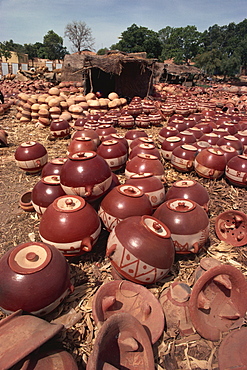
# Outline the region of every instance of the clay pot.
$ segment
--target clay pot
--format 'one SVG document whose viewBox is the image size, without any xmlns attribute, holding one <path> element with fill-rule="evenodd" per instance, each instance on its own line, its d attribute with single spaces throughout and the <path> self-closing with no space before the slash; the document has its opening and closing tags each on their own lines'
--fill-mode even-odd
<svg viewBox="0 0 247 370">
<path fill-rule="evenodd" d="M 182 139 L 177 136 L 172 136 L 167 138 L 162 142 L 160 152 L 161 150 L 162 157 L 166 160 L 171 160 L 172 153 L 175 148 L 182 145 Z"/>
<path fill-rule="evenodd" d="M 56 158 L 46 163 L 42 170 L 41 177 L 49 176 L 54 175 L 60 176 L 60 172 L 63 164 L 66 162 L 67 158 Z"/>
<path fill-rule="evenodd" d="M 50 125 L 50 130 L 53 136 L 56 137 L 65 137 L 68 135 L 69 135 L 71 127 L 70 126 L 67 120 L 61 119 L 55 119 L 57 120 L 53 120 Z"/>
<path fill-rule="evenodd" d="M 130 145 L 132 141 L 136 139 L 136 138 L 145 137 L 147 138 L 148 137 L 147 133 L 143 130 L 137 129 L 134 129 L 127 131 L 125 135 L 125 137 L 128 143 L 128 145 Z"/>
<path fill-rule="evenodd" d="M 138 137 L 136 138 L 129 143 L 129 152 L 131 152 L 135 146 L 142 144 L 153 144 L 154 146 L 154 142 L 152 138 L 148 137 Z"/>
<path fill-rule="evenodd" d="M 40 236 L 43 241 L 48 244 L 53 245 L 65 255 L 69 256 L 78 255 L 90 251 L 97 240 L 101 230 L 100 220 L 96 212 L 91 205 L 86 202 L 83 198 L 73 195 L 69 196 L 67 195 L 58 198 L 47 208 L 42 217 L 40 222 L 39 231 Z"/>
<path fill-rule="evenodd" d="M 200 142 L 207 142 L 211 147 L 215 147 L 216 146 L 219 139 L 218 135 L 216 133 L 212 132 L 210 133 L 204 134 L 199 138 Z"/>
<path fill-rule="evenodd" d="M 136 117 L 142 113 L 142 106 L 141 102 L 137 102 L 135 103 L 131 102 L 128 107 L 127 110 L 128 114 L 134 117 Z"/>
<path fill-rule="evenodd" d="M 233 146 L 225 145 L 223 145 L 219 147 L 223 152 L 226 159 L 226 163 L 228 163 L 229 160 L 234 157 L 238 155 L 238 153 L 235 148 L 231 147 Z"/>
<path fill-rule="evenodd" d="M 111 231 L 119 222 L 128 217 L 147 214 L 148 215 L 152 215 L 152 207 L 150 202 L 147 196 L 138 188 L 134 186 L 126 185 L 120 185 L 113 188 L 104 198 L 101 203 L 98 214 L 102 220 L 108 231 Z"/>
<path fill-rule="evenodd" d="M 60 177 L 56 175 L 49 175 L 51 176 L 46 176 L 41 179 L 41 180 L 37 182 L 32 191 L 32 197 L 31 195 L 32 203 L 32 204 L 35 210 L 39 216 L 42 216 L 45 211 L 50 204 L 57 198 L 61 196 L 65 195 L 65 193 L 62 188 L 60 184 Z"/>
<path fill-rule="evenodd" d="M 111 171 L 107 162 L 93 151 L 86 151 L 73 154 L 68 156 L 68 160 L 64 164 L 61 170 L 60 179 L 61 185 L 66 194 L 77 195 L 84 197 L 89 200 L 94 200 L 104 195 L 110 186 L 112 180 Z"/>
<path fill-rule="evenodd" d="M 147 99 L 143 99 L 141 103 L 142 105 L 143 113 L 145 113 L 147 115 L 151 113 L 155 110 L 155 106 L 153 101 Z"/>
<path fill-rule="evenodd" d="M 135 120 L 135 123 L 136 127 L 143 128 L 148 128 L 150 125 L 150 119 L 148 115 L 144 113 L 143 113 L 139 115 L 138 115 Z"/>
<path fill-rule="evenodd" d="M 20 198 L 19 203 L 20 207 L 25 211 L 28 212 L 33 212 L 34 210 L 33 203 L 32 205 L 31 197 L 32 191 L 26 191 L 28 192 L 23 193 Z"/>
<path fill-rule="evenodd" d="M 108 135 L 113 133 L 117 133 L 117 131 L 112 125 L 106 124 L 102 124 L 97 127 L 96 132 L 99 136 L 100 140 L 102 140 L 102 138 L 108 136 Z"/>
<path fill-rule="evenodd" d="M 144 327 L 152 343 L 156 343 L 164 331 L 164 314 L 161 305 L 157 299 L 148 289 L 143 286 L 127 281 L 114 280 L 101 285 L 94 296 L 92 307 L 92 314 L 98 328 L 101 328 L 106 320 L 113 315 L 124 312 L 131 313 Z"/>
<path fill-rule="evenodd" d="M 187 172 L 192 171 L 194 159 L 197 153 L 197 150 L 195 146 L 187 144 L 183 144 L 176 147 L 172 152 L 171 158 L 171 162 L 174 168 L 179 171 L 182 172 Z"/>
<path fill-rule="evenodd" d="M 103 138 L 102 137 L 102 142 L 108 140 L 115 140 L 122 143 L 126 148 L 128 150 L 129 147 L 128 142 L 125 137 L 124 135 L 116 133 L 114 134 L 115 133 L 111 134 Z"/>
<path fill-rule="evenodd" d="M 196 123 L 195 119 L 191 117 L 187 117 L 183 120 L 185 124 L 186 122 L 186 129 L 188 129 L 194 127 Z"/>
<path fill-rule="evenodd" d="M 231 146 L 236 149 L 239 154 L 241 154 L 243 151 L 243 145 L 241 141 L 236 137 L 231 135 L 227 135 L 229 136 L 225 136 L 219 139 L 217 143 L 218 146 L 227 145 Z"/>
<path fill-rule="evenodd" d="M 170 270 L 174 260 L 174 246 L 170 236 L 170 232 L 166 225 L 151 216 L 135 216 L 129 217 L 119 223 L 110 234 L 107 244 L 106 255 L 110 260 L 113 267 L 120 276 L 133 282 L 141 284 L 151 284 L 164 278 Z"/>
<path fill-rule="evenodd" d="M 97 150 L 97 146 L 93 140 L 89 137 L 75 137 L 77 138 L 73 138 L 68 147 L 68 151 L 67 154 L 70 155 L 84 151 L 95 151 Z"/>
<path fill-rule="evenodd" d="M 171 126 L 165 126 L 159 131 L 158 138 L 159 143 L 161 143 L 166 139 L 169 137 L 177 136 L 177 135 L 179 132 L 175 127 Z"/>
<path fill-rule="evenodd" d="M 154 126 L 160 126 L 163 119 L 161 114 L 157 111 L 153 112 L 148 115 L 150 122 L 151 125 Z"/>
<path fill-rule="evenodd" d="M 192 200 L 202 206 L 207 213 L 209 209 L 209 195 L 205 187 L 203 186 L 198 182 L 194 180 L 188 180 L 184 179 L 186 180 L 179 180 L 172 184 L 172 185 L 167 191 L 165 199 L 167 200 L 179 198 L 188 199 Z"/>
<path fill-rule="evenodd" d="M 161 160 L 161 156 L 159 151 L 158 148 L 155 147 L 155 145 L 147 143 L 141 143 L 143 144 L 136 145 L 131 151 L 129 155 L 129 160 L 130 160 L 136 156 L 137 154 L 144 153 L 150 155 L 155 155 L 160 160 Z"/>
<path fill-rule="evenodd" d="M 136 174 L 131 176 L 129 180 L 128 178 L 124 184 L 137 187 L 141 190 L 146 194 L 153 208 L 157 208 L 160 204 L 164 202 L 165 198 L 165 191 L 164 186 L 162 181 L 156 177 L 151 173 L 145 173 L 141 174 Z"/>
<path fill-rule="evenodd" d="M 247 187 L 247 154 L 242 154 L 244 155 L 239 155 L 235 156 L 229 160 L 226 166 L 225 173 L 225 175 L 229 182 L 235 185 L 243 187 Z"/>
<path fill-rule="evenodd" d="M 21 309 L 27 312 L 40 316 L 44 315 L 55 309 L 73 288 L 70 282 L 69 266 L 63 255 L 53 246 L 38 242 L 22 243 L 5 253 L 0 260 L 0 307 L 8 314 Z"/>
<path fill-rule="evenodd" d="M 84 128 L 84 126 L 88 119 L 87 117 L 79 117 L 79 119 L 78 117 L 74 123 L 73 127 L 75 130 L 79 130 Z"/>
<path fill-rule="evenodd" d="M 206 244 L 209 233 L 209 220 L 207 215 L 203 208 L 194 201 L 180 198 L 168 200 L 159 206 L 154 213 L 154 217 L 166 224 L 170 231 L 174 244 L 176 252 L 181 254 L 196 253 Z"/>
<path fill-rule="evenodd" d="M 236 268 L 230 265 L 223 264 L 211 268 L 207 271 L 203 273 L 201 277 L 197 280 L 193 288 L 189 304 L 190 316 L 193 324 L 197 332 L 204 338 L 212 341 L 216 341 L 220 340 L 222 333 L 230 330 L 232 325 L 234 326 L 237 319 L 245 317 L 247 306 L 247 283 L 244 275 Z"/>
<path fill-rule="evenodd" d="M 123 167 L 125 164 L 127 160 L 128 152 L 126 146 L 122 143 L 116 140 L 111 140 L 103 141 L 99 146 L 97 150 L 97 154 L 103 158 L 107 163 L 112 171 L 116 171 Z"/>
<path fill-rule="evenodd" d="M 213 129 L 210 125 L 205 123 L 205 121 L 203 124 L 202 120 L 193 127 L 196 127 L 200 129 L 200 130 L 203 134 L 212 132 L 213 130 Z"/>
<path fill-rule="evenodd" d="M 135 317 L 128 313 L 119 313 L 112 316 L 104 323 L 97 336 L 93 349 L 93 351 L 89 357 L 86 369 L 88 370 L 103 369 L 126 369 L 135 370 L 137 364 L 138 368 L 144 370 L 155 370 L 152 346 L 148 336 L 143 326 Z"/>
<path fill-rule="evenodd" d="M 177 136 L 181 138 L 182 144 L 192 144 L 196 142 L 196 139 L 192 132 L 191 132 L 187 130 L 183 131 L 181 131 Z"/>
<path fill-rule="evenodd" d="M 196 157 L 194 163 L 194 168 L 198 175 L 205 178 L 216 179 L 220 178 L 224 173 L 224 172 L 226 165 L 226 159 L 222 150 L 210 147 L 201 151 Z"/>
<path fill-rule="evenodd" d="M 197 140 L 201 139 L 199 138 L 202 137 L 203 133 L 199 128 L 195 127 L 192 127 L 187 129 L 189 132 L 192 132 L 196 139 Z"/>
<path fill-rule="evenodd" d="M 186 123 L 183 122 L 183 118 L 182 120 L 173 120 L 169 122 L 169 126 L 175 127 L 179 132 L 186 130 Z"/>
<path fill-rule="evenodd" d="M 217 237 L 221 240 L 227 243 L 237 247 L 245 245 L 247 242 L 247 215 L 242 212 L 234 210 L 228 210 L 216 216 L 215 223 L 215 229 Z"/>
<path fill-rule="evenodd" d="M 153 173 L 154 176 L 160 178 L 158 179 L 163 179 L 164 177 L 164 168 L 160 160 L 156 156 L 152 155 L 145 154 L 143 153 L 144 154 L 139 154 L 128 162 L 126 165 L 125 171 L 125 175 L 127 179 L 131 177 L 132 175 L 137 174 L 148 172 L 149 173 Z"/>
<path fill-rule="evenodd" d="M 131 115 L 127 113 L 128 114 L 123 114 L 119 117 L 118 121 L 118 125 L 123 128 L 130 129 L 134 127 L 135 123 L 134 117 Z"/>
<path fill-rule="evenodd" d="M 46 148 L 41 144 L 37 142 L 31 141 L 27 142 L 25 142 L 20 145 L 16 150 L 15 152 L 15 156 L 16 162 L 19 168 L 29 173 L 36 173 L 41 172 L 42 169 L 47 162 L 48 160 L 48 154 Z"/>
<path fill-rule="evenodd" d="M 88 137 L 92 139 L 92 140 L 95 144 L 97 147 L 100 143 L 100 140 L 99 135 L 95 132 L 97 131 L 89 129 L 85 129 L 83 130 L 79 130 L 75 132 L 72 135 L 72 139 L 74 139 L 78 137 Z"/>
</svg>

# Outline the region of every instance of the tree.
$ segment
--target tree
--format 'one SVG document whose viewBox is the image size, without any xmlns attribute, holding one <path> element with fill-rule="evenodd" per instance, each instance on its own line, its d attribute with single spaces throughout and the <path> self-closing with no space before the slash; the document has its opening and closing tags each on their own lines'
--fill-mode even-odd
<svg viewBox="0 0 247 370">
<path fill-rule="evenodd" d="M 111 46 L 111 50 L 116 49 L 125 52 L 129 53 L 140 52 L 146 52 L 148 58 L 159 58 L 162 49 L 161 42 L 158 37 L 158 33 L 147 28 L 142 26 L 138 26 L 135 24 L 133 24 L 125 31 L 121 33 L 120 40 L 118 43 Z"/>
<path fill-rule="evenodd" d="M 0 42 L 0 57 L 4 57 L 6 60 L 7 61 L 10 57 L 11 59 L 11 48 L 10 50 L 7 44 L 7 41 L 3 41 L 5 42 Z"/>
<path fill-rule="evenodd" d="M 46 58 L 52 60 L 59 59 L 63 59 L 66 54 L 68 54 L 66 47 L 63 47 L 63 38 L 58 35 L 52 30 L 49 30 L 43 39 L 43 44 Z"/>
<path fill-rule="evenodd" d="M 92 33 L 91 29 L 87 26 L 85 22 L 77 21 L 73 21 L 72 23 L 68 23 L 65 28 L 65 31 L 64 36 L 69 38 L 70 42 L 72 43 L 75 50 L 76 51 L 80 54 L 83 49 L 86 49 L 93 50 L 94 42 L 94 38 L 92 37 Z"/>
<path fill-rule="evenodd" d="M 97 51 L 97 55 L 103 55 L 108 54 L 106 53 L 110 50 L 109 49 L 105 47 L 106 48 L 102 48 Z"/>
</svg>

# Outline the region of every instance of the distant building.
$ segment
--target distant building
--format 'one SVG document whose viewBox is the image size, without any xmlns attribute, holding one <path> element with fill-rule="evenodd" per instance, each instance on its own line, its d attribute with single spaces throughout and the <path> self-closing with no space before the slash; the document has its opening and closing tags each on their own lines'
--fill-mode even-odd
<svg viewBox="0 0 247 370">
<path fill-rule="evenodd" d="M 16 63 L 20 64 L 25 63 L 23 64 L 28 64 L 28 54 L 20 53 L 13 51 L 11 51 L 11 57 L 6 60 L 5 56 L 4 58 L 3 56 L 1 61 L 4 63 L 6 63 L 6 62 L 10 64 L 12 63 Z"/>
</svg>

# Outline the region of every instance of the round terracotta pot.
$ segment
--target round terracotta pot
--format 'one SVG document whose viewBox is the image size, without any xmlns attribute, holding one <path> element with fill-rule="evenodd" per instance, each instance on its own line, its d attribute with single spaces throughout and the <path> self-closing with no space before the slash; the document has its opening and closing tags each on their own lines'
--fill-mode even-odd
<svg viewBox="0 0 247 370">
<path fill-rule="evenodd" d="M 20 207 L 25 211 L 28 212 L 33 212 L 34 210 L 34 208 L 31 200 L 32 192 L 33 191 L 28 191 L 24 193 L 23 193 L 20 198 L 19 203 Z"/>
<path fill-rule="evenodd" d="M 129 155 L 129 160 L 130 160 L 136 156 L 138 154 L 143 153 L 151 155 L 153 155 L 157 156 L 159 160 L 161 160 L 161 156 L 158 148 L 156 148 L 154 144 L 145 143 L 141 143 L 141 144 L 135 146 L 131 151 Z"/>
<path fill-rule="evenodd" d="M 218 135 L 216 133 L 212 132 L 211 133 L 207 133 L 202 135 L 199 140 L 202 142 L 207 142 L 211 147 L 216 146 L 219 139 Z"/>
<path fill-rule="evenodd" d="M 196 253 L 204 246 L 208 238 L 209 232 L 209 219 L 204 209 L 198 204 L 191 200 L 179 198 L 168 200 L 159 206 L 154 213 L 154 217 L 165 223 L 171 232 L 171 236 L 174 243 L 176 252 L 181 254 Z"/>
<path fill-rule="evenodd" d="M 134 127 L 135 123 L 134 117 L 131 115 L 127 113 L 128 114 L 123 114 L 119 117 L 118 122 L 118 124 L 120 127 L 129 129 Z"/>
<path fill-rule="evenodd" d="M 84 151 L 95 151 L 97 150 L 97 146 L 93 140 L 89 137 L 75 137 L 77 138 L 73 138 L 68 147 L 68 149 L 67 154 L 70 155 Z"/>
<path fill-rule="evenodd" d="M 60 179 L 61 185 L 66 194 L 73 195 L 78 195 L 84 197 L 89 200 L 94 200 L 104 195 L 110 186 L 112 180 L 111 171 L 106 161 L 96 153 L 92 151 L 86 151 L 73 154 L 68 156 L 68 160 L 64 164 L 61 170 Z"/>
<path fill-rule="evenodd" d="M 166 160 L 171 160 L 172 153 L 175 148 L 182 145 L 182 140 L 180 137 L 176 136 L 172 136 L 167 138 L 162 142 L 160 152 L 161 150 L 162 157 Z"/>
<path fill-rule="evenodd" d="M 164 186 L 162 181 L 156 177 L 151 173 L 145 173 L 141 174 L 136 174 L 131 176 L 130 179 L 126 180 L 125 184 L 138 187 L 141 190 L 147 195 L 151 204 L 153 208 L 157 208 L 160 204 L 164 202 L 165 198 L 165 191 Z"/>
<path fill-rule="evenodd" d="M 137 129 L 132 129 L 128 131 L 127 131 L 125 135 L 125 137 L 128 143 L 129 146 L 134 139 L 141 137 L 146 137 L 146 138 L 148 137 L 147 133 L 143 130 Z"/>
<path fill-rule="evenodd" d="M 179 180 L 172 184 L 172 185 L 167 191 L 165 199 L 167 200 L 179 198 L 188 199 L 192 200 L 202 206 L 207 213 L 209 209 L 209 202 L 210 200 L 209 195 L 205 187 L 198 182 L 197 181 L 188 179 L 188 180 L 184 179 L 186 180 Z"/>
<path fill-rule="evenodd" d="M 186 129 L 190 132 L 192 132 L 196 139 L 197 140 L 201 139 L 200 138 L 203 134 L 203 132 L 198 128 L 194 126 L 195 127 L 193 127 Z"/>
<path fill-rule="evenodd" d="M 144 113 L 143 113 L 139 115 L 138 115 L 135 120 L 135 123 L 136 127 L 143 128 L 148 128 L 150 125 L 150 119 L 148 115 Z"/>
<path fill-rule="evenodd" d="M 115 140 L 122 143 L 126 148 L 128 151 L 129 147 L 128 142 L 123 134 L 122 134 L 115 133 L 111 134 L 103 138 L 102 137 L 102 142 L 104 141 L 111 140 Z"/>
<path fill-rule="evenodd" d="M 108 231 L 112 231 L 115 226 L 121 221 L 126 218 L 131 216 L 142 215 L 146 214 L 151 216 L 152 212 L 152 206 L 148 198 L 143 191 L 136 187 L 124 184 L 113 188 L 104 198 L 101 203 L 98 214 L 102 220 Z"/>
<path fill-rule="evenodd" d="M 50 130 L 53 136 L 56 137 L 65 137 L 68 135 L 69 135 L 71 127 L 70 126 L 67 120 L 61 119 L 55 119 L 57 120 L 53 120 L 50 125 Z"/>
<path fill-rule="evenodd" d="M 215 148 L 210 147 L 201 151 L 196 157 L 194 162 L 194 166 L 195 170 L 199 176 L 212 179 L 217 179 L 221 177 L 224 173 L 224 172 L 226 165 L 226 159 L 222 150 Z"/>
<path fill-rule="evenodd" d="M 179 132 L 186 130 L 186 123 L 183 122 L 183 117 L 182 120 L 179 120 L 175 119 L 169 122 L 169 126 L 175 127 Z"/>
<path fill-rule="evenodd" d="M 82 129 L 84 130 L 79 130 L 74 132 L 71 137 L 74 139 L 78 137 L 87 137 L 91 138 L 94 142 L 97 147 L 100 143 L 100 139 L 99 136 L 96 132 L 95 130 L 87 129 Z"/>
<path fill-rule="evenodd" d="M 182 144 L 192 144 L 196 142 L 196 138 L 192 132 L 187 130 L 183 130 L 185 131 L 181 131 L 177 136 L 181 138 Z"/>
<path fill-rule="evenodd" d="M 242 154 L 243 150 L 243 145 L 241 141 L 236 137 L 231 135 L 227 135 L 229 136 L 225 136 L 219 139 L 217 143 L 218 146 L 227 145 L 229 145 L 236 149 L 238 152 L 238 154 Z"/>
<path fill-rule="evenodd" d="M 236 133 L 235 136 L 235 137 L 239 139 L 242 143 L 243 145 L 243 149 L 244 151 L 247 147 L 247 130 L 243 131 L 238 131 L 237 135 Z"/>
<path fill-rule="evenodd" d="M 122 143 L 116 140 L 111 139 L 113 140 L 107 140 L 102 142 L 99 146 L 97 150 L 97 154 L 103 158 L 107 163 L 112 171 L 116 171 L 123 167 L 125 164 L 127 160 L 128 152 L 126 146 Z"/>
<path fill-rule="evenodd" d="M 129 144 L 129 151 L 131 152 L 135 146 L 142 144 L 154 144 L 154 142 L 152 138 L 148 137 L 137 137 L 136 139 L 132 140 Z"/>
<path fill-rule="evenodd" d="M 63 255 L 53 246 L 38 242 L 30 242 L 21 244 L 9 250 L 0 260 L 0 307 L 8 314 L 21 309 L 35 315 L 41 316 L 49 313 L 57 307 L 69 292 L 74 289 L 70 282 L 69 266 Z"/>
<path fill-rule="evenodd" d="M 221 145 L 223 146 L 219 146 L 220 150 L 222 150 L 226 159 L 226 163 L 228 163 L 229 160 L 234 157 L 238 155 L 238 153 L 235 148 L 231 147 L 233 146 L 225 145 Z"/>
<path fill-rule="evenodd" d="M 60 176 L 61 169 L 63 164 L 67 161 L 67 158 L 55 158 L 46 163 L 42 170 L 41 177 L 43 177 L 53 175 Z"/>
<path fill-rule="evenodd" d="M 50 204 L 57 198 L 61 196 L 65 195 L 65 193 L 62 188 L 60 184 L 60 177 L 56 175 L 51 175 L 49 176 L 44 177 L 39 181 L 37 182 L 32 191 L 32 195 L 31 197 L 33 206 L 35 210 L 39 216 L 42 216 L 45 211 Z"/>
<path fill-rule="evenodd" d="M 134 117 L 136 117 L 142 113 L 142 106 L 141 102 L 131 102 L 128 107 L 127 110 L 128 114 Z"/>
<path fill-rule="evenodd" d="M 164 168 L 160 160 L 156 156 L 152 155 L 145 154 L 143 153 L 144 154 L 139 154 L 128 162 L 126 165 L 125 171 L 125 175 L 127 179 L 131 177 L 132 175 L 137 174 L 148 172 L 149 173 L 153 173 L 155 177 L 159 177 L 157 178 L 162 179 L 164 178 Z"/>
<path fill-rule="evenodd" d="M 151 216 L 143 215 L 145 216 L 132 216 L 120 222 L 110 234 L 107 244 L 106 255 L 110 260 L 113 267 L 117 272 L 121 276 L 136 283 L 143 284 L 151 284 L 162 279 L 167 275 L 173 264 L 175 251 L 169 230 L 166 225 Z"/>
<path fill-rule="evenodd" d="M 159 131 L 158 138 L 159 143 L 161 143 L 166 139 L 169 137 L 177 136 L 177 135 L 179 132 L 175 127 L 171 126 L 165 126 Z"/>
<path fill-rule="evenodd" d="M 225 175 L 229 182 L 235 185 L 243 187 L 247 187 L 247 154 L 242 154 L 244 155 L 239 155 L 235 156 L 229 160 L 226 166 L 225 173 Z"/>
<path fill-rule="evenodd" d="M 81 118 L 77 118 L 74 123 L 73 127 L 76 131 L 77 130 L 83 129 L 85 124 L 88 119 L 87 117 L 79 117 Z"/>
<path fill-rule="evenodd" d="M 177 146 L 172 152 L 171 158 L 171 162 L 174 168 L 179 171 L 182 172 L 188 172 L 193 170 L 193 162 L 195 157 L 197 153 L 197 149 L 194 145 L 186 144 L 182 144 L 184 145 Z"/>
<path fill-rule="evenodd" d="M 54 200 L 54 202 L 48 206 L 41 219 L 39 229 L 40 236 L 43 242 L 54 246 L 64 254 L 68 256 L 79 255 L 85 252 L 90 252 L 97 240 L 101 230 L 101 225 L 100 220 L 96 212 L 91 205 L 87 203 L 84 199 L 78 196 L 70 195 L 72 196 L 65 195 Z"/>
<path fill-rule="evenodd" d="M 117 133 L 117 131 L 112 125 L 106 124 L 102 124 L 97 127 L 96 132 L 99 136 L 100 140 L 102 140 L 102 138 L 108 136 L 108 135 L 113 133 Z"/>
<path fill-rule="evenodd" d="M 37 142 L 33 141 L 28 141 L 30 142 L 25 142 L 20 145 L 16 150 L 15 152 L 15 156 L 16 162 L 19 168 L 29 173 L 36 173 L 40 172 L 48 160 L 48 154 L 46 148 L 41 144 Z"/>
<path fill-rule="evenodd" d="M 147 115 L 151 113 L 155 110 L 155 106 L 153 101 L 147 99 L 143 99 L 141 103 L 142 105 L 143 113 L 145 113 Z"/>
<path fill-rule="evenodd" d="M 156 112 L 153 112 L 148 115 L 150 122 L 151 125 L 154 126 L 160 126 L 162 122 L 163 119 L 161 113 L 160 115 L 159 111 L 154 111 Z"/>
</svg>

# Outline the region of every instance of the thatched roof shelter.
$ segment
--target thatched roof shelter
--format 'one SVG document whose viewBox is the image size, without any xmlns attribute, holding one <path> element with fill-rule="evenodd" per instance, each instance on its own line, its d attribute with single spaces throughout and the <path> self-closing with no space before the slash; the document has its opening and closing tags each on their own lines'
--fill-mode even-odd
<svg viewBox="0 0 247 370">
<path fill-rule="evenodd" d="M 101 91 L 103 96 L 107 96 L 110 92 L 115 91 L 121 96 L 129 97 L 131 98 L 137 95 L 141 97 L 145 97 L 151 93 L 154 66 L 155 60 L 146 58 L 146 53 L 136 53 L 130 54 L 119 52 L 111 52 L 107 55 L 78 54 L 66 55 L 64 61 L 61 78 L 62 81 L 84 81 L 85 92 L 95 91 Z"/>
<path fill-rule="evenodd" d="M 155 69 L 155 77 L 156 83 L 159 82 L 165 82 L 179 84 L 186 84 L 191 83 L 191 84 L 197 80 L 203 77 L 203 75 L 202 71 L 198 68 L 193 66 L 187 65 L 179 65 L 172 63 L 157 63 Z"/>
</svg>

